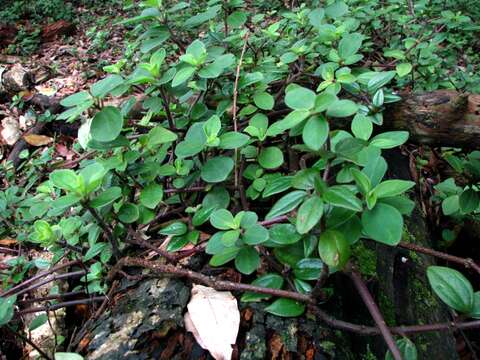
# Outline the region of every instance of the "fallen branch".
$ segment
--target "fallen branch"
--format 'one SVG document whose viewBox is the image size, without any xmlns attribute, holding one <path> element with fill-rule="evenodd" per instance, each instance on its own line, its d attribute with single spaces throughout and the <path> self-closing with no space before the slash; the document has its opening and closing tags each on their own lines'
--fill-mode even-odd
<svg viewBox="0 0 480 360">
<path fill-rule="evenodd" d="M 289 298 L 300 302 L 307 303 L 312 312 L 316 314 L 318 318 L 333 328 L 350 332 L 365 336 L 378 335 L 382 332 L 376 327 L 355 324 L 336 319 L 322 310 L 317 306 L 315 301 L 311 296 L 290 291 L 267 288 L 215 279 L 196 272 L 170 265 L 165 265 L 158 262 L 135 258 L 126 257 L 119 260 L 115 266 L 110 271 L 107 276 L 107 281 L 112 281 L 123 267 L 141 267 L 149 269 L 158 275 L 175 277 L 180 278 L 186 278 L 203 285 L 209 286 L 217 290 L 224 290 L 246 292 L 253 292 L 275 296 Z M 455 329 L 469 329 L 480 328 L 480 320 L 465 322 L 452 322 L 421 325 L 389 327 L 389 331 L 393 334 L 405 335 L 411 333 L 419 333 L 437 331 L 443 331 Z"/>
</svg>

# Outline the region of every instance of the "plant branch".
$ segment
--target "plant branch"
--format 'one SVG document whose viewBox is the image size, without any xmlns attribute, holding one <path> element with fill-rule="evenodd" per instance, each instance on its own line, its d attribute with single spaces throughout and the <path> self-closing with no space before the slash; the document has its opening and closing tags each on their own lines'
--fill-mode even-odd
<svg viewBox="0 0 480 360">
<path fill-rule="evenodd" d="M 38 288 L 48 283 L 56 280 L 60 280 L 68 278 L 80 277 L 86 275 L 86 271 L 82 270 L 78 270 L 80 271 L 76 271 L 63 274 L 57 275 L 56 274 L 50 277 L 49 278 L 34 284 L 30 286 L 15 293 L 13 294 L 18 296 L 20 295 Z"/>
<path fill-rule="evenodd" d="M 379 308 L 375 302 L 368 289 L 357 270 L 352 266 L 352 270 L 348 273 L 363 301 L 371 315 L 387 345 L 395 360 L 402 360 L 402 356 L 398 348 L 390 330 L 384 320 Z"/>
<path fill-rule="evenodd" d="M 75 300 L 63 302 L 51 305 L 38 307 L 33 307 L 18 311 L 16 314 L 23 315 L 23 314 L 40 312 L 45 311 L 51 311 L 66 307 L 83 304 L 88 304 L 96 302 L 102 302 L 107 298 L 104 296 L 100 296 L 96 297 L 92 297 L 84 299 Z"/>
<path fill-rule="evenodd" d="M 14 293 L 18 290 L 50 274 L 71 266 L 78 265 L 80 261 L 76 260 L 75 261 L 71 261 L 63 264 L 58 265 L 47 271 L 36 275 L 15 286 L 4 292 L 0 294 L 0 297 L 5 297 L 10 295 Z"/>
<path fill-rule="evenodd" d="M 236 132 L 238 131 L 237 114 L 237 108 L 238 88 L 241 66 L 242 66 L 244 55 L 246 51 L 248 40 L 250 33 L 247 31 L 244 37 L 244 42 L 239 61 L 236 69 L 236 73 L 233 92 L 233 104 L 232 108 L 234 131 Z M 238 149 L 235 149 L 235 160 L 234 183 L 236 189 L 238 186 Z"/>
<path fill-rule="evenodd" d="M 398 245 L 399 247 L 421 253 L 456 263 L 460 264 L 467 268 L 471 268 L 480 274 L 480 266 L 474 262 L 474 260 L 470 258 L 463 258 L 455 256 L 445 253 L 437 251 L 432 249 L 426 248 L 416 244 L 408 243 L 404 242 L 400 242 Z"/>
<path fill-rule="evenodd" d="M 106 234 L 112 246 L 113 253 L 114 257 L 118 259 L 120 254 L 118 242 L 111 229 L 99 215 L 94 208 L 93 208 L 86 202 L 82 202 L 82 206 L 90 212 L 93 217 L 94 217 L 98 224 L 103 230 Z"/>
<path fill-rule="evenodd" d="M 350 323 L 342 320 L 338 320 L 316 306 L 315 301 L 310 296 L 290 291 L 280 290 L 249 285 L 227 281 L 220 281 L 196 272 L 170 265 L 161 264 L 158 262 L 136 258 L 126 257 L 119 260 L 115 266 L 110 271 L 107 277 L 107 281 L 113 280 L 123 267 L 143 267 L 151 270 L 159 275 L 167 275 L 180 278 L 186 278 L 198 283 L 206 285 L 219 290 L 225 290 L 245 292 L 247 291 L 288 298 L 296 300 L 308 304 L 313 313 L 321 320 L 333 328 L 350 332 L 365 336 L 378 335 L 382 333 L 378 327 L 368 326 Z M 389 329 L 392 333 L 402 335 L 413 333 L 418 333 L 438 331 L 445 331 L 455 329 L 469 329 L 480 328 L 480 320 L 465 322 L 451 322 L 420 325 L 389 327 Z"/>
</svg>

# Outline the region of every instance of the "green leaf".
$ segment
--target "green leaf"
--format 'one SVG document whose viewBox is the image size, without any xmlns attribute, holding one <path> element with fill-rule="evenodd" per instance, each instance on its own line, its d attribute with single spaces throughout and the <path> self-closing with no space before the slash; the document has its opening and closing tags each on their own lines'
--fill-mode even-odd
<svg viewBox="0 0 480 360">
<path fill-rule="evenodd" d="M 172 237 L 168 243 L 166 249 L 169 252 L 174 252 L 183 249 L 189 242 L 189 238 L 188 234 L 184 234 L 184 235 Z"/>
<path fill-rule="evenodd" d="M 359 114 L 357 113 L 354 117 L 351 124 L 351 128 L 352 132 L 356 138 L 367 141 L 370 137 L 373 131 L 373 125 L 371 121 L 364 115 Z"/>
<path fill-rule="evenodd" d="M 218 209 L 211 214 L 210 219 L 211 224 L 216 228 L 222 230 L 237 229 L 238 227 L 236 223 L 232 214 L 228 210 L 224 209 Z"/>
<path fill-rule="evenodd" d="M 349 209 L 355 211 L 362 211 L 362 204 L 361 200 L 356 197 L 347 187 L 341 185 L 337 185 L 329 188 L 323 195 L 323 200 L 328 203 L 334 206 Z"/>
<path fill-rule="evenodd" d="M 455 213 L 460 210 L 459 199 L 459 195 L 451 195 L 443 200 L 442 203 L 442 210 L 444 215 L 451 215 Z"/>
<path fill-rule="evenodd" d="M 85 261 L 88 261 L 92 259 L 99 254 L 106 248 L 107 244 L 108 243 L 101 242 L 100 243 L 96 243 L 92 245 L 84 256 Z"/>
<path fill-rule="evenodd" d="M 290 176 L 282 176 L 276 178 L 271 181 L 268 181 L 263 192 L 263 198 L 265 198 L 282 192 L 288 190 L 291 186 L 292 177 Z"/>
<path fill-rule="evenodd" d="M 119 75 L 109 75 L 104 79 L 97 82 L 91 87 L 91 92 L 94 97 L 102 98 L 104 97 L 113 90 L 124 83 L 124 79 Z"/>
<path fill-rule="evenodd" d="M 75 353 L 67 352 L 58 352 L 54 354 L 54 360 L 83 360 L 84 358 L 80 355 Z"/>
<path fill-rule="evenodd" d="M 338 51 L 339 55 L 342 59 L 346 59 L 350 56 L 355 54 L 360 48 L 362 44 L 363 38 L 362 34 L 357 33 L 348 34 L 343 36 L 339 43 Z"/>
<path fill-rule="evenodd" d="M 161 229 L 158 233 L 162 235 L 171 236 L 180 236 L 186 234 L 188 230 L 187 226 L 185 223 L 178 221 L 172 223 Z"/>
<path fill-rule="evenodd" d="M 356 103 L 350 100 L 337 100 L 328 107 L 327 112 L 327 116 L 334 117 L 348 117 L 353 115 L 358 111 L 358 107 Z"/>
<path fill-rule="evenodd" d="M 333 19 L 336 19 L 346 14 L 349 10 L 349 8 L 347 4 L 343 1 L 337 1 L 327 6 L 325 10 L 325 14 L 329 17 Z"/>
<path fill-rule="evenodd" d="M 303 234 L 307 233 L 319 222 L 321 217 L 323 213 L 323 201 L 317 196 L 312 196 L 312 197 L 304 201 L 302 205 L 299 208 L 296 223 L 296 228 L 298 233 Z"/>
<path fill-rule="evenodd" d="M 220 266 L 225 264 L 236 258 L 237 255 L 239 251 L 239 249 L 235 247 L 229 247 L 231 248 L 226 248 L 221 252 L 214 255 L 210 260 L 209 264 L 212 266 Z"/>
<path fill-rule="evenodd" d="M 178 137 L 176 134 L 169 130 L 164 128 L 161 126 L 157 126 L 149 131 L 147 138 L 147 147 L 150 149 L 155 149 L 159 145 L 176 141 Z"/>
<path fill-rule="evenodd" d="M 254 94 L 253 99 L 254 102 L 257 107 L 263 110 L 269 110 L 273 109 L 274 105 L 274 97 L 268 93 L 266 92 L 261 92 Z"/>
<path fill-rule="evenodd" d="M 321 149 L 325 143 L 328 137 L 329 133 L 329 125 L 327 120 L 322 116 L 312 116 L 306 123 L 303 130 L 302 134 L 302 138 L 305 144 L 312 150 L 317 151 Z"/>
<path fill-rule="evenodd" d="M 268 220 L 287 213 L 291 211 L 297 207 L 303 200 L 307 195 L 305 191 L 292 191 L 281 198 L 277 201 L 266 216 L 265 219 Z"/>
<path fill-rule="evenodd" d="M 97 197 L 90 201 L 90 206 L 94 208 L 99 208 L 103 206 L 107 205 L 111 203 L 122 196 L 121 187 L 111 187 L 104 191 L 99 195 Z"/>
<path fill-rule="evenodd" d="M 69 169 L 59 169 L 61 170 L 56 170 L 50 174 L 49 178 L 53 185 L 63 190 L 71 191 L 73 192 L 77 192 L 81 189 L 82 185 L 82 181 L 80 177 L 76 175 L 74 171 Z"/>
<path fill-rule="evenodd" d="M 371 210 L 368 210 L 363 213 L 361 219 L 363 228 L 365 235 L 376 241 L 389 245 L 394 246 L 398 244 L 402 238 L 403 226 L 403 218 L 399 211 L 391 206 L 383 203 L 377 203 L 375 207 Z"/>
<path fill-rule="evenodd" d="M 415 186 L 415 182 L 403 180 L 386 180 L 377 185 L 373 190 L 377 198 L 383 198 L 396 196 L 402 194 L 410 189 Z"/>
<path fill-rule="evenodd" d="M 259 277 L 251 283 L 251 285 L 268 288 L 276 289 L 280 289 L 283 285 L 284 281 L 282 276 L 273 273 L 269 273 Z M 246 302 L 255 302 L 270 299 L 271 295 L 257 293 L 251 292 L 245 292 L 241 298 L 241 301 Z"/>
<path fill-rule="evenodd" d="M 274 315 L 282 317 L 296 317 L 301 315 L 305 310 L 305 305 L 299 302 L 292 299 L 284 298 L 279 298 L 267 307 L 266 306 L 265 311 Z"/>
<path fill-rule="evenodd" d="M 267 132 L 267 136 L 276 136 L 283 133 L 283 132 L 292 128 L 298 125 L 307 118 L 311 113 L 307 110 L 296 110 L 290 113 L 283 119 L 274 123 L 268 128 Z"/>
<path fill-rule="evenodd" d="M 306 258 L 299 261 L 295 266 L 293 270 L 296 278 L 303 280 L 316 280 L 320 278 L 320 274 L 324 266 L 323 262 L 319 259 L 315 258 Z"/>
<path fill-rule="evenodd" d="M 144 206 L 150 209 L 154 209 L 163 199 L 163 186 L 155 183 L 152 183 L 143 188 L 140 194 L 140 203 Z"/>
<path fill-rule="evenodd" d="M 413 67 L 411 63 L 401 63 L 397 65 L 396 66 L 396 71 L 399 77 L 403 77 L 407 75 L 412 71 Z"/>
<path fill-rule="evenodd" d="M 315 103 L 316 95 L 312 90 L 299 86 L 295 86 L 286 92 L 285 99 L 285 104 L 290 108 L 294 110 L 309 110 L 313 108 Z"/>
<path fill-rule="evenodd" d="M 220 143 L 219 143 L 218 147 L 222 149 L 234 149 L 239 148 L 247 144 L 249 140 L 249 136 L 238 132 L 229 132 L 222 134 L 219 139 L 220 139 Z"/>
<path fill-rule="evenodd" d="M 389 72 L 384 72 L 376 73 L 369 81 L 367 86 L 370 93 L 373 94 L 377 91 L 382 87 L 390 82 L 396 75 L 396 71 L 387 71 Z"/>
<path fill-rule="evenodd" d="M 200 175 L 203 180 L 210 183 L 215 183 L 222 182 L 226 180 L 233 169 L 234 165 L 234 161 L 229 157 L 218 156 L 213 158 L 209 160 L 202 166 Z"/>
<path fill-rule="evenodd" d="M 308 14 L 309 21 L 311 25 L 317 28 L 321 26 L 322 24 L 322 20 L 324 17 L 325 13 L 324 9 L 320 8 L 317 8 L 313 10 Z"/>
<path fill-rule="evenodd" d="M 252 273 L 257 269 L 260 264 L 260 257 L 257 251 L 252 247 L 243 247 L 238 253 L 235 259 L 235 265 L 237 269 L 242 273 L 248 275 Z"/>
<path fill-rule="evenodd" d="M 267 229 L 260 225 L 256 224 L 256 225 L 251 226 L 246 229 L 243 235 L 243 241 L 248 245 L 257 245 L 267 241 L 269 238 L 269 233 Z"/>
<path fill-rule="evenodd" d="M 112 106 L 106 106 L 100 111 L 96 114 L 92 120 L 90 127 L 90 133 L 93 139 L 100 142 L 109 142 L 115 140 L 120 134 L 123 127 L 123 117 L 120 111 L 116 108 Z"/>
<path fill-rule="evenodd" d="M 30 332 L 38 328 L 43 325 L 47 322 L 48 318 L 46 314 L 43 314 L 39 315 L 32 320 L 28 328 Z"/>
<path fill-rule="evenodd" d="M 405 337 L 401 339 L 396 341 L 397 346 L 400 351 L 403 360 L 417 360 L 418 357 L 417 350 L 414 343 L 407 338 Z M 394 360 L 394 358 L 390 351 L 388 351 L 385 356 L 385 360 Z"/>
<path fill-rule="evenodd" d="M 452 308 L 462 313 L 468 314 L 473 310 L 474 304 L 474 292 L 471 284 L 461 273 L 456 270 L 445 267 L 437 266 L 431 266 L 427 268 L 427 275 L 430 285 L 437 296 L 439 296 L 442 301 Z"/>
<path fill-rule="evenodd" d="M 80 105 L 92 99 L 91 95 L 86 91 L 82 91 L 77 93 L 76 93 L 65 98 L 60 102 L 61 105 L 65 107 L 72 107 Z"/>
<path fill-rule="evenodd" d="M 469 316 L 476 319 L 480 319 L 480 291 L 478 291 L 474 293 L 474 299 L 473 308 L 471 312 L 470 311 Z"/>
<path fill-rule="evenodd" d="M 403 144 L 408 140 L 409 134 L 407 131 L 392 131 L 390 132 L 386 132 L 375 136 L 370 142 L 370 144 L 379 148 L 384 149 L 389 149 L 394 148 Z"/>
<path fill-rule="evenodd" d="M 295 226 L 291 224 L 275 224 L 270 228 L 269 233 L 269 238 L 273 243 L 281 245 L 287 245 L 297 243 L 301 239 L 301 235 L 297 232 Z"/>
<path fill-rule="evenodd" d="M 263 148 L 258 156 L 258 161 L 261 166 L 266 169 L 273 169 L 277 168 L 283 164 L 284 160 L 283 153 L 278 147 L 273 146 L 271 147 L 267 147 Z"/>
<path fill-rule="evenodd" d="M 459 198 L 459 206 L 463 213 L 470 213 L 474 211 L 479 207 L 480 203 L 480 196 L 477 191 L 476 191 L 472 189 L 468 189 L 464 191 L 463 191 Z"/>
<path fill-rule="evenodd" d="M 4 297 L 0 298 L 0 326 L 2 326 L 6 324 L 13 318 L 14 312 L 14 306 L 16 299 L 16 295 L 12 295 L 14 296 Z"/>
<path fill-rule="evenodd" d="M 138 207 L 134 204 L 130 203 L 127 203 L 123 205 L 122 206 L 118 212 L 118 216 L 119 220 L 123 222 L 128 224 L 133 223 L 138 220 L 139 216 L 139 211 Z"/>
<path fill-rule="evenodd" d="M 172 81 L 172 87 L 176 87 L 182 84 L 188 80 L 195 72 L 196 68 L 192 66 L 187 66 L 177 71 Z"/>
<path fill-rule="evenodd" d="M 320 236 L 318 246 L 318 250 L 321 258 L 324 263 L 330 266 L 337 268 L 342 268 L 347 262 L 349 258 L 351 253 L 349 244 L 344 235 L 340 232 L 336 230 L 328 230 L 323 232 Z"/>
<path fill-rule="evenodd" d="M 247 20 L 247 13 L 243 11 L 234 11 L 234 12 L 230 14 L 227 18 L 227 24 L 230 26 L 235 27 L 239 27 L 243 25 Z"/>
<path fill-rule="evenodd" d="M 350 169 L 350 173 L 354 179 L 355 183 L 356 183 L 357 187 L 360 191 L 364 195 L 369 193 L 371 188 L 371 184 L 370 180 L 366 174 L 355 168 Z"/>
</svg>

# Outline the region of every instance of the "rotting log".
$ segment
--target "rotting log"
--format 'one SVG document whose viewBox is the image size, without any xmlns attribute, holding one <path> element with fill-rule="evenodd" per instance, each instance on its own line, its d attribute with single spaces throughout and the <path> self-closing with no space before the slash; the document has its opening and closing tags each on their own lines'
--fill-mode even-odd
<svg viewBox="0 0 480 360">
<path fill-rule="evenodd" d="M 452 321 L 447 306 L 440 301 L 433 293 L 426 277 L 426 270 L 428 266 L 435 265 L 435 258 L 398 247 L 391 247 L 375 243 L 377 258 L 376 272 L 377 276 L 377 299 L 389 326 L 402 325 L 423 324 Z M 458 358 L 455 346 L 455 338 L 452 331 L 441 332 L 432 332 L 410 336 L 411 340 L 415 342 L 420 359 L 454 360 Z M 417 205 L 412 214 L 405 219 L 403 241 L 430 248 L 435 248 L 435 242 L 429 230 L 427 222 L 417 201 Z M 401 155 L 399 151 L 394 150 L 386 153 L 387 161 L 395 165 L 390 168 L 389 178 L 410 179 L 408 159 Z M 377 338 L 376 345 L 377 353 L 382 354 L 386 346 Z"/>
<path fill-rule="evenodd" d="M 435 146 L 447 146 L 463 148 L 473 148 L 480 147 L 480 94 L 468 94 L 450 90 L 439 90 L 437 91 L 402 95 L 402 101 L 389 106 L 384 114 L 385 128 L 397 130 L 405 130 L 410 132 L 410 141 Z"/>
</svg>

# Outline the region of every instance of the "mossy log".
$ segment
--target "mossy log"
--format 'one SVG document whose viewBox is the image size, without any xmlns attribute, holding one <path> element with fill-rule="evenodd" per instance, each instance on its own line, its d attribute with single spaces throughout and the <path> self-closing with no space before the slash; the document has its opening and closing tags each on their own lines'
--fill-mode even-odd
<svg viewBox="0 0 480 360">
<path fill-rule="evenodd" d="M 419 143 L 437 146 L 449 146 L 463 148 L 475 148 L 480 146 L 480 94 L 467 94 L 449 90 L 440 90 L 436 91 L 403 95 L 401 101 L 388 107 L 384 115 L 386 128 L 410 131 L 410 140 Z"/>
<path fill-rule="evenodd" d="M 426 277 L 426 268 L 436 262 L 434 258 L 396 247 L 391 247 L 375 243 L 377 256 L 377 300 L 384 315 L 388 325 L 404 325 L 425 324 L 452 321 L 447 307 L 433 294 Z M 432 332 L 411 336 L 411 340 L 415 342 L 420 359 L 452 360 L 458 359 L 453 332 Z M 425 217 L 421 212 L 420 206 L 417 206 L 410 217 L 406 219 L 404 231 L 403 241 L 417 244 L 429 248 L 435 247 Z M 409 179 L 408 160 L 397 151 L 387 154 L 389 163 L 395 164 L 389 177 L 405 179 Z M 383 351 L 385 346 L 380 340 L 375 345 Z"/>
</svg>

